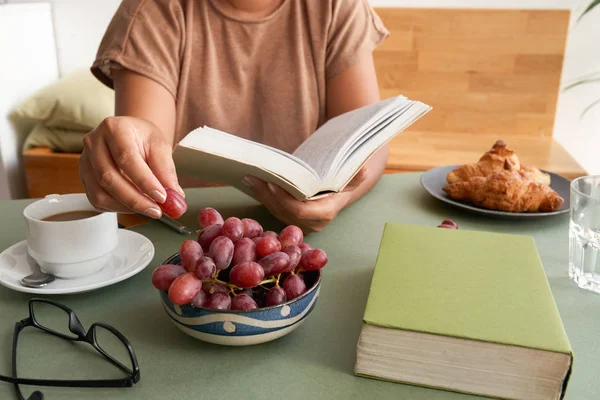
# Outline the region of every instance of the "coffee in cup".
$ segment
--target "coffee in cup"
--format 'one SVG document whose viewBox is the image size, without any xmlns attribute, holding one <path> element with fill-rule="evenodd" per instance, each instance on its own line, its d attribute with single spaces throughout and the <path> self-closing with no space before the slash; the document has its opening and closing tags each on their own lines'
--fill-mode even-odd
<svg viewBox="0 0 600 400">
<path fill-rule="evenodd" d="M 118 239 L 118 225 L 116 212 L 101 212 L 95 209 L 82 192 L 77 194 L 50 195 L 27 206 L 23 212 L 26 222 L 26 235 L 28 252 L 37 262 L 43 271 L 64 279 L 77 278 L 97 272 L 105 266 L 117 245 Z"/>
</svg>

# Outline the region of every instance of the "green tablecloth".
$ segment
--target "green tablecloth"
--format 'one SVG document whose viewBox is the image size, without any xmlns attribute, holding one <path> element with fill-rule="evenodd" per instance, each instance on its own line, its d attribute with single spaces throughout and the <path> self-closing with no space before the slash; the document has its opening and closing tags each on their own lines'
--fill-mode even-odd
<svg viewBox="0 0 600 400">
<path fill-rule="evenodd" d="M 568 215 L 530 220 L 499 219 L 470 214 L 450 207 L 432 198 L 419 186 L 419 174 L 386 175 L 373 191 L 345 211 L 324 231 L 307 237 L 307 242 L 328 252 L 331 261 L 325 269 L 320 299 L 314 311 L 299 329 L 287 336 L 268 344 L 239 348 L 207 344 L 187 336 L 174 327 L 161 307 L 158 294 L 151 284 L 151 273 L 166 257 L 177 251 L 183 237 L 156 222 L 134 229 L 150 238 L 156 247 L 156 258 L 144 271 L 126 281 L 86 294 L 51 296 L 75 310 L 86 328 L 97 320 L 113 325 L 127 336 L 135 348 L 139 361 L 142 379 L 133 389 L 97 389 L 41 388 L 47 399 L 94 399 L 104 397 L 115 399 L 365 399 L 464 399 L 477 397 L 356 377 L 353 373 L 356 345 L 383 226 L 388 221 L 436 226 L 445 218 L 453 218 L 465 229 L 527 234 L 535 238 L 540 253 L 575 355 L 574 367 L 566 399 L 597 399 L 600 393 L 600 296 L 580 290 L 568 279 Z M 30 328 L 23 332 L 18 351 L 20 376 L 40 378 L 120 377 L 116 369 L 84 345 L 68 343 Z M 268 229 L 279 230 L 282 226 L 252 199 L 230 188 L 212 188 L 187 191 L 189 210 L 183 221 L 197 228 L 196 214 L 201 207 L 213 206 L 227 216 L 233 215 L 258 219 Z M 33 296 L 0 287 L 0 373 L 10 376 L 10 351 L 14 323 L 27 316 L 27 300 Z M 24 238 L 24 225 L 21 213 L 28 201 L 2 201 L 0 205 L 0 249 L 4 249 Z M 13 399 L 13 387 L 0 381 L 0 399 Z M 24 386 L 27 395 L 33 389 Z"/>
</svg>

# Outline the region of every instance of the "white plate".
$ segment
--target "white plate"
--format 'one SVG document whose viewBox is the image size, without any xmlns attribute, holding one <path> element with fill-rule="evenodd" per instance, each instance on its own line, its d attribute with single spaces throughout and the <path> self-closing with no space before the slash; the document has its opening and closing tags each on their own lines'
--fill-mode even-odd
<svg viewBox="0 0 600 400">
<path fill-rule="evenodd" d="M 31 263 L 35 262 L 27 253 L 26 240 L 22 241 L 8 248 L 0 254 L 0 284 L 11 289 L 22 292 L 41 294 L 70 294 L 86 292 L 101 288 L 124 280 L 143 270 L 153 259 L 155 250 L 151 241 L 141 234 L 123 229 L 119 229 L 118 245 L 106 266 L 94 274 L 74 279 L 57 279 L 42 288 L 28 288 L 19 283 L 22 278 L 32 273 L 33 267 Z"/>
</svg>

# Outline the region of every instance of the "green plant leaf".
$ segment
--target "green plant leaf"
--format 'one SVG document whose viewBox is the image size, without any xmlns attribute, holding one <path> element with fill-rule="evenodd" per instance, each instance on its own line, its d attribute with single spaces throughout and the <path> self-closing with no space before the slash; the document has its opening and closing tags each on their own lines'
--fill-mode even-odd
<svg viewBox="0 0 600 400">
<path fill-rule="evenodd" d="M 563 88 L 563 91 L 566 91 L 575 87 L 589 83 L 600 82 L 600 77 L 596 77 L 598 78 L 594 78 L 584 79 L 570 84 Z"/>
<path fill-rule="evenodd" d="M 578 21 L 582 19 L 585 15 L 592 11 L 596 6 L 600 5 L 600 0 L 593 0 L 588 6 L 578 19 Z"/>
<path fill-rule="evenodd" d="M 588 112 L 595 106 L 600 104 L 600 99 L 597 100 L 593 102 L 584 109 L 582 113 L 580 118 L 583 118 L 587 112 Z"/>
</svg>

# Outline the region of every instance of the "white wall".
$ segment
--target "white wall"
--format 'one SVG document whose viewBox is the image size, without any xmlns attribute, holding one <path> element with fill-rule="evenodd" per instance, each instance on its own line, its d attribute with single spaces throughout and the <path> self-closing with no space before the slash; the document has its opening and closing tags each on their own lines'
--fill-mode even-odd
<svg viewBox="0 0 600 400">
<path fill-rule="evenodd" d="M 23 100 L 59 77 L 77 68 L 89 68 L 94 59 L 99 43 L 110 20 L 121 0 L 53 0 L 49 1 L 31 0 L 0 0 L 0 199 L 21 198 L 26 196 L 26 186 L 21 154 L 22 142 L 28 131 L 28 126 L 15 127 L 6 114 Z"/>
<path fill-rule="evenodd" d="M 58 75 L 50 6 L 46 4 L 34 4 L 16 5 L 0 5 L 0 199 L 24 197 L 26 190 L 20 150 L 26 131 L 15 129 L 7 114 L 10 110 L 41 87 L 57 79 Z"/>
<path fill-rule="evenodd" d="M 24 3 L 45 1 L 51 3 L 58 56 L 59 72 L 61 76 L 78 67 L 90 67 L 93 61 L 101 39 L 109 22 L 121 1 L 117 0 L 6 0 L 7 3 Z"/>
<path fill-rule="evenodd" d="M 600 104 L 592 108 L 582 119 L 581 115 L 585 108 L 595 100 L 600 100 L 600 82 L 574 88 L 559 95 L 554 131 L 555 138 L 582 166 L 589 174 L 600 175 Z M 596 72 L 600 73 L 600 5 L 578 22 L 574 21 L 581 15 L 582 7 L 578 7 L 577 11 L 573 12 L 571 26 L 566 50 L 561 83 L 563 88 L 581 76 Z M 584 2 L 586 6 L 590 0 Z"/>
</svg>

